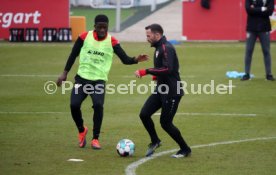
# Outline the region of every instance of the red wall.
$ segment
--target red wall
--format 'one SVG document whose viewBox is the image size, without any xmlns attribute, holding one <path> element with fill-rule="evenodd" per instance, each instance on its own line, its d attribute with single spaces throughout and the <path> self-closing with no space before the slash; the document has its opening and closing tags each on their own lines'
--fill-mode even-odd
<svg viewBox="0 0 276 175">
<path fill-rule="evenodd" d="M 69 0 L 0 0 L 0 38 L 8 39 L 9 35 L 9 28 L 39 28 L 40 40 L 42 35 L 42 28 L 47 27 L 52 27 L 56 28 L 65 27 L 69 27 Z"/>
<path fill-rule="evenodd" d="M 186 40 L 245 40 L 246 36 L 246 21 L 245 0 L 210 0 L 211 7 L 209 10 L 201 7 L 200 2 L 202 0 L 183 0 L 183 19 L 182 35 L 188 39 Z M 271 39 L 276 41 L 276 8 L 272 16 L 273 20 L 274 29 L 271 33 Z"/>
</svg>

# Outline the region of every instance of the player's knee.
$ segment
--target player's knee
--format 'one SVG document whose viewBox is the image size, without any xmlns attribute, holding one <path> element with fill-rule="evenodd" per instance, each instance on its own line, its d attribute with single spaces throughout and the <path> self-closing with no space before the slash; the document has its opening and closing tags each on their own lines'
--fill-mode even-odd
<svg viewBox="0 0 276 175">
<path fill-rule="evenodd" d="M 265 50 L 263 51 L 264 57 L 265 58 L 269 58 L 270 54 L 269 50 Z"/>
<path fill-rule="evenodd" d="M 95 103 L 92 107 L 95 111 L 102 111 L 103 109 L 103 104 L 99 103 Z"/>
<path fill-rule="evenodd" d="M 70 107 L 72 109 L 80 109 L 81 107 L 82 106 L 78 103 L 71 102 Z"/>
<path fill-rule="evenodd" d="M 172 129 L 172 123 L 166 120 L 160 120 L 161 127 L 166 131 L 170 129 L 171 127 Z"/>
<path fill-rule="evenodd" d="M 147 113 L 143 111 L 141 111 L 139 115 L 140 119 L 143 121 L 147 119 L 149 117 Z"/>
<path fill-rule="evenodd" d="M 250 54 L 248 55 L 251 55 L 250 58 L 253 54 L 254 49 L 249 49 L 246 51 Z"/>
</svg>

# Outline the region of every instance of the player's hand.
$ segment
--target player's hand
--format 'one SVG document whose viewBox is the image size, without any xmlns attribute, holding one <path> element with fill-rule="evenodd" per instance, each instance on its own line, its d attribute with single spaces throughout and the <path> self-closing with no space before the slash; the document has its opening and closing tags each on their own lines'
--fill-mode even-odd
<svg viewBox="0 0 276 175">
<path fill-rule="evenodd" d="M 149 56 L 144 54 L 142 54 L 135 58 L 136 60 L 136 61 L 140 62 L 147 61 L 149 58 Z"/>
<path fill-rule="evenodd" d="M 67 77 L 67 73 L 65 70 L 58 78 L 56 82 L 57 86 L 61 86 L 62 82 L 62 81 L 66 81 Z"/>
<path fill-rule="evenodd" d="M 140 73 L 139 75 L 139 70 L 137 70 L 135 71 L 135 75 L 137 78 L 141 78 Z"/>
<path fill-rule="evenodd" d="M 141 70 L 136 70 L 135 72 L 135 76 L 138 78 L 140 78 L 146 75 L 146 70 L 144 69 L 139 69 Z"/>
<path fill-rule="evenodd" d="M 138 69 L 137 71 L 136 69 L 135 74 L 135 75 L 137 78 L 141 78 L 141 76 Z"/>
</svg>

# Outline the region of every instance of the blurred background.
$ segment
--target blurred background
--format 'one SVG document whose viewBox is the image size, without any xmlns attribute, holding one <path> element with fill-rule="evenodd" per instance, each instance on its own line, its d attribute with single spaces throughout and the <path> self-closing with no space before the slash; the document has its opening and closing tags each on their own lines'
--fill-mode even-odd
<svg viewBox="0 0 276 175">
<path fill-rule="evenodd" d="M 137 169 L 137 175 L 250 175 L 275 175 L 276 169 L 276 107 L 276 82 L 265 81 L 265 75 L 262 49 L 259 43 L 256 43 L 252 67 L 253 81 L 240 81 L 240 77 L 228 77 L 227 72 L 240 72 L 244 70 L 245 34 L 246 15 L 244 5 L 245 0 L 81 0 L 0 0 L 0 146 L 0 174 L 7 175 L 125 175 L 125 167 L 144 158 L 149 138 L 139 118 L 139 112 L 149 94 L 130 93 L 124 94 L 117 93 L 106 95 L 104 119 L 100 141 L 104 148 L 100 151 L 91 150 L 90 145 L 80 150 L 77 145 L 77 132 L 70 113 L 70 89 L 63 94 L 60 88 L 48 95 L 45 88 L 48 82 L 55 82 L 63 70 L 76 38 L 83 32 L 94 28 L 94 17 L 99 14 L 106 14 L 109 18 L 109 32 L 116 38 L 129 56 L 136 56 L 140 54 L 148 54 L 151 59 L 154 55 L 154 50 L 146 40 L 144 27 L 155 22 L 163 26 L 167 39 L 174 44 L 179 60 L 181 79 L 186 82 L 188 91 L 181 101 L 174 121 L 193 150 L 192 157 L 178 161 L 171 159 L 169 153 L 147 162 Z M 152 67 L 154 60 L 130 66 L 124 66 L 115 54 L 110 72 L 108 83 L 116 86 L 128 84 L 134 80 L 138 85 L 147 85 L 152 81 L 151 76 L 146 76 L 141 79 L 135 79 L 134 70 Z M 121 138 L 131 139 L 136 145 L 135 156 L 127 158 L 120 158 L 116 152 L 116 145 Z M 161 137 L 163 145 L 156 151 L 159 153 L 175 149 L 176 145 L 161 127 L 158 115 L 153 117 L 157 131 Z M 92 135 L 92 102 L 88 98 L 82 105 L 83 117 L 90 130 L 88 136 Z M 204 86 L 208 90 L 213 81 L 216 89 L 227 88 L 233 89 L 233 94 L 200 93 Z M 272 23 L 271 40 L 276 41 L 276 12 L 270 18 Z M 78 68 L 77 59 L 66 80 L 73 82 Z M 275 61 L 276 42 L 271 42 L 271 54 Z M 68 162 L 73 158 L 85 160 L 82 162 Z M 275 75 L 276 65 L 274 61 L 272 69 Z"/>
<path fill-rule="evenodd" d="M 229 1 L 225 0 L 61 0 L 57 1 L 53 0 L 44 1 L 30 0 L 14 0 L 12 1 L 0 0 L 0 39 L 14 41 L 44 41 L 48 42 L 63 41 L 74 41 L 81 32 L 89 30 L 93 30 L 93 19 L 98 13 L 106 14 L 110 20 L 109 31 L 122 41 L 145 41 L 144 32 L 144 27 L 152 23 L 160 23 L 164 28 L 167 39 L 181 41 L 241 41 L 245 40 L 245 31 L 246 15 L 244 5 L 245 0 L 233 0 Z M 272 41 L 276 41 L 276 11 L 271 17 L 272 26 L 271 37 Z"/>
</svg>

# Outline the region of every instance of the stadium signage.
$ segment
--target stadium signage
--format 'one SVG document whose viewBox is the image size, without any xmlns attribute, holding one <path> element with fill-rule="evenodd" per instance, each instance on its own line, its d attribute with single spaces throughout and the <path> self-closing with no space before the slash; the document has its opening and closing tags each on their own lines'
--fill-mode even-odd
<svg viewBox="0 0 276 175">
<path fill-rule="evenodd" d="M 14 0 L 10 1 L 6 0 L 0 0 L 0 39 L 9 39 L 9 28 L 38 28 L 40 38 L 42 38 L 42 28 L 65 28 L 69 27 L 69 4 L 68 0 L 58 0 L 60 1 L 52 0 L 43 1 L 31 0 Z"/>
<path fill-rule="evenodd" d="M 3 28 L 7 28 L 11 26 L 12 22 L 15 24 L 27 24 L 31 23 L 35 24 L 39 24 L 40 22 L 41 13 L 38 11 L 36 11 L 32 13 L 15 13 L 15 14 L 10 12 L 4 13 L 0 13 L 0 21 L 1 25 Z"/>
</svg>

